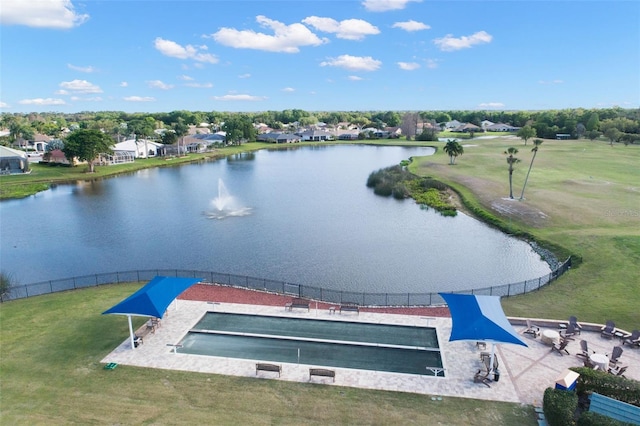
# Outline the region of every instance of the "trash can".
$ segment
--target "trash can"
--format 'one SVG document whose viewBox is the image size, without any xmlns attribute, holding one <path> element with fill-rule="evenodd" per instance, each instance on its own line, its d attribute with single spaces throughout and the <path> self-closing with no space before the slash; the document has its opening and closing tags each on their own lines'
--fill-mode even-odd
<svg viewBox="0 0 640 426">
<path fill-rule="evenodd" d="M 500 371 L 497 369 L 495 369 L 494 372 L 494 381 L 497 382 L 499 381 L 500 375 Z"/>
</svg>

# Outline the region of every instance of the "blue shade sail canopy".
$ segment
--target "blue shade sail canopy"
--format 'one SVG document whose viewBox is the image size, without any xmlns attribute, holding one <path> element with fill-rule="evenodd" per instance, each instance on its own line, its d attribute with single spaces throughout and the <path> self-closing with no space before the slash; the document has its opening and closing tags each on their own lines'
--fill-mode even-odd
<svg viewBox="0 0 640 426">
<path fill-rule="evenodd" d="M 452 329 L 449 341 L 466 340 L 486 341 L 494 343 L 508 343 L 520 345 L 527 347 L 526 343 L 521 339 L 509 322 L 501 306 L 499 296 L 492 296 L 457 294 L 440 293 L 448 305 L 452 319 Z"/>
<path fill-rule="evenodd" d="M 167 308 L 173 301 L 178 296 L 188 288 L 203 280 L 200 278 L 186 278 L 157 276 L 133 294 L 111 308 L 103 312 L 103 314 L 116 314 L 129 315 L 150 316 L 158 318 L 162 318 Z"/>
</svg>

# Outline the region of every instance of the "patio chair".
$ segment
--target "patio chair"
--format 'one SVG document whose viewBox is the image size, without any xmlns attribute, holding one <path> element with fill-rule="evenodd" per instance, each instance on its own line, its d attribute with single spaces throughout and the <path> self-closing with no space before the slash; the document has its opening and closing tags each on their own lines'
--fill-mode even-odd
<svg viewBox="0 0 640 426">
<path fill-rule="evenodd" d="M 618 363 L 619 359 L 623 352 L 623 350 L 621 346 L 615 346 L 613 349 L 611 356 L 609 358 L 609 362 L 610 366 L 615 365 Z"/>
<path fill-rule="evenodd" d="M 490 368 L 490 354 L 487 352 L 482 352 L 481 355 L 481 361 L 484 363 L 485 369 L 489 370 Z M 497 370 L 499 367 L 499 362 L 497 354 L 494 353 L 494 361 L 493 366 L 494 364 L 494 370 Z"/>
<path fill-rule="evenodd" d="M 526 319 L 527 328 L 522 332 L 525 334 L 530 334 L 535 338 L 540 335 L 540 328 L 537 326 L 531 323 L 530 319 Z"/>
<path fill-rule="evenodd" d="M 606 325 L 602 327 L 601 332 L 601 336 L 606 338 L 611 339 L 614 337 L 615 329 L 615 324 L 613 321 L 609 320 L 606 323 Z"/>
<path fill-rule="evenodd" d="M 590 368 L 592 369 L 596 369 L 596 365 L 587 357 L 584 361 L 584 367 Z"/>
<path fill-rule="evenodd" d="M 481 369 L 477 371 L 477 372 L 474 376 L 474 383 L 482 383 L 488 387 L 491 387 L 489 383 L 491 382 L 491 380 L 489 376 L 490 375 L 490 371 Z"/>
<path fill-rule="evenodd" d="M 625 378 L 624 374 L 626 371 L 628 367 L 629 366 L 616 366 L 614 367 L 610 367 L 608 371 L 608 372 L 617 376 L 621 376 Z"/>
<path fill-rule="evenodd" d="M 581 353 L 576 353 L 576 356 L 580 357 L 584 357 L 585 359 L 589 359 L 590 354 L 594 352 L 590 352 L 588 348 L 588 344 L 586 340 L 581 340 L 580 343 L 581 349 Z"/>
<path fill-rule="evenodd" d="M 569 342 L 569 340 L 565 338 L 562 338 L 559 344 L 555 343 L 555 342 L 552 344 L 551 351 L 555 351 L 559 353 L 560 355 L 564 355 L 564 353 L 569 354 L 570 354 L 566 348 Z"/>
<path fill-rule="evenodd" d="M 578 323 L 577 318 L 576 316 L 570 316 L 569 319 L 569 324 L 574 326 L 574 330 L 576 331 L 576 334 L 580 334 L 581 332 L 582 327 L 581 324 Z"/>
<path fill-rule="evenodd" d="M 624 338 L 622 342 L 622 345 L 628 344 L 632 347 L 640 347 L 640 330 L 633 330 L 632 334 L 629 336 Z"/>
<path fill-rule="evenodd" d="M 575 335 L 580 333 L 580 332 L 573 323 L 569 323 L 566 329 L 560 331 L 561 336 L 566 339 L 574 340 Z"/>
</svg>

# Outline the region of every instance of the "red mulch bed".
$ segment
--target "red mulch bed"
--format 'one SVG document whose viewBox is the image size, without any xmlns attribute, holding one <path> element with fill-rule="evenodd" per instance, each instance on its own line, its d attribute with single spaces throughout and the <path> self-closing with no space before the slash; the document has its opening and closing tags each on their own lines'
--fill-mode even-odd
<svg viewBox="0 0 640 426">
<path fill-rule="evenodd" d="M 291 297 L 262 291 L 225 286 L 208 284 L 196 284 L 185 291 L 179 298 L 185 300 L 246 304 L 273 306 L 283 306 L 293 298 Z M 450 313 L 448 307 L 363 307 L 359 309 L 364 312 L 371 312 L 410 315 L 415 315 L 439 317 L 450 317 Z M 317 308 L 322 309 L 327 309 L 333 305 L 325 302 L 317 302 Z M 313 303 L 311 307 L 315 307 Z"/>
</svg>

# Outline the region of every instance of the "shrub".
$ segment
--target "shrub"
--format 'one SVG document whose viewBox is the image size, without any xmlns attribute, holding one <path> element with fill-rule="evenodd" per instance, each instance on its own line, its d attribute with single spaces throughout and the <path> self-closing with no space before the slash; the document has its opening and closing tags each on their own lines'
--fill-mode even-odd
<svg viewBox="0 0 640 426">
<path fill-rule="evenodd" d="M 566 426 L 575 424 L 574 418 L 578 403 L 578 397 L 575 392 L 556 389 L 548 388 L 544 391 L 543 403 L 545 418 L 550 426 Z"/>
<path fill-rule="evenodd" d="M 571 370 L 576 372 L 580 375 L 577 382 L 576 391 L 580 394 L 585 394 L 594 392 L 611 398 L 637 406 L 640 406 L 640 382 L 589 368 L 583 367 L 572 367 Z"/>
<path fill-rule="evenodd" d="M 4 301 L 5 298 L 8 294 L 12 286 L 15 285 L 14 279 L 12 274 L 2 271 L 0 274 L 0 302 Z"/>
<path fill-rule="evenodd" d="M 628 424 L 597 413 L 587 411 L 587 412 L 582 413 L 577 422 L 577 426 L 623 426 Z"/>
</svg>

